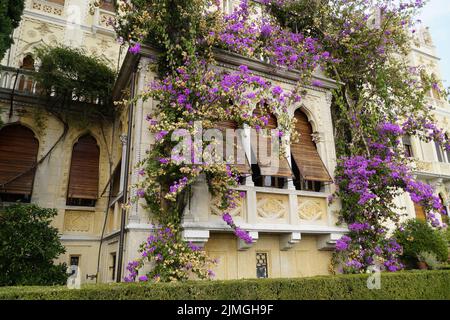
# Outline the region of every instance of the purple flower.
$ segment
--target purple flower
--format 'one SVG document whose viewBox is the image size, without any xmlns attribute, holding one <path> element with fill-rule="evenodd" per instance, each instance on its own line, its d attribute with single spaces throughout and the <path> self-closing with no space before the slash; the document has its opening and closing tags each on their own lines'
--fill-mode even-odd
<svg viewBox="0 0 450 320">
<path fill-rule="evenodd" d="M 316 87 L 322 87 L 323 85 L 323 84 L 320 80 L 314 79 L 311 84 Z"/>
<path fill-rule="evenodd" d="M 279 86 L 275 86 L 272 90 L 272 94 L 275 95 L 279 96 L 280 95 L 283 93 L 283 89 Z"/>
<path fill-rule="evenodd" d="M 133 54 L 138 54 L 140 52 L 141 48 L 141 47 L 140 43 L 137 42 L 135 43 L 131 46 L 130 45 L 129 52 Z"/>
<path fill-rule="evenodd" d="M 232 218 L 230 214 L 228 213 L 226 213 L 222 215 L 222 219 L 229 225 L 231 226 L 234 225 L 233 219 Z"/>
<path fill-rule="evenodd" d="M 158 141 L 162 140 L 168 133 L 168 131 L 166 130 L 162 130 L 158 132 L 155 136 L 155 140 Z"/>
<path fill-rule="evenodd" d="M 145 195 L 145 190 L 141 189 L 138 189 L 136 193 L 139 198 L 143 198 Z"/>
<path fill-rule="evenodd" d="M 145 275 L 143 275 L 139 277 L 139 281 L 141 282 L 145 282 L 148 281 L 148 277 Z"/>
</svg>

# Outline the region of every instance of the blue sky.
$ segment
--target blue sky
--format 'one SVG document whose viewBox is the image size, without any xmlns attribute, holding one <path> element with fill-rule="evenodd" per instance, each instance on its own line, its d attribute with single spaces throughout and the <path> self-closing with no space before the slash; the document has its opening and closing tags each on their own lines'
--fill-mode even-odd
<svg viewBox="0 0 450 320">
<path fill-rule="evenodd" d="M 444 81 L 444 85 L 446 88 L 450 87 L 450 0 L 430 0 L 423 10 L 420 18 L 425 26 L 429 26 L 436 47 L 438 55 L 441 59 L 440 63 L 439 63 Z"/>
</svg>

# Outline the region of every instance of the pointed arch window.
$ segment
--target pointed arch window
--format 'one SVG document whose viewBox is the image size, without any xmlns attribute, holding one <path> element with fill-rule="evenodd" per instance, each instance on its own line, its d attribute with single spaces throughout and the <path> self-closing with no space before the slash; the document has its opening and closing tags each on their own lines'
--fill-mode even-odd
<svg viewBox="0 0 450 320">
<path fill-rule="evenodd" d="M 274 154 L 271 131 L 278 128 L 277 120 L 274 114 L 268 114 L 268 123 L 263 129 L 268 130 L 267 135 L 265 135 L 261 132 L 252 131 L 251 141 L 252 173 L 252 178 L 255 185 L 258 186 L 282 188 L 286 185 L 287 179 L 291 179 L 293 175 L 290 165 L 285 157 L 280 157 L 278 160 L 278 166 L 276 167 L 267 160 L 279 155 Z M 261 108 L 256 108 L 253 115 L 262 116 Z M 269 159 L 265 159 L 267 156 Z"/>
<path fill-rule="evenodd" d="M 6 126 L 0 129 L 0 201 L 13 202 L 19 201 L 24 202 L 30 202 L 31 198 L 35 174 L 39 143 L 32 131 L 26 127 L 18 124 Z"/>
<path fill-rule="evenodd" d="M 90 135 L 86 135 L 81 137 L 80 137 L 73 147 L 67 196 L 67 205 L 78 206 L 94 206 L 98 197 L 99 171 L 99 163 L 100 151 L 95 138 Z"/>
<path fill-rule="evenodd" d="M 324 182 L 332 182 L 332 179 L 319 154 L 315 143 L 313 140 L 313 132 L 312 127 L 306 115 L 301 110 L 296 110 L 294 116 L 296 120 L 295 129 L 300 136 L 299 141 L 293 142 L 291 144 L 291 156 L 294 174 L 295 174 L 294 184 L 298 190 L 320 191 Z"/>
<path fill-rule="evenodd" d="M 18 86 L 18 90 L 21 91 L 31 92 L 33 89 L 33 81 L 30 75 L 28 74 L 21 74 L 19 79 Z M 29 71 L 34 71 L 35 69 L 35 62 L 33 57 L 29 54 L 30 55 L 26 55 L 22 61 L 21 69 Z"/>
<path fill-rule="evenodd" d="M 215 123 L 215 127 L 221 131 L 223 136 L 223 146 L 222 157 L 225 163 L 226 163 L 238 170 L 241 174 L 240 183 L 244 183 L 243 178 L 251 173 L 250 165 L 246 155 L 242 140 L 237 131 L 239 129 L 237 123 L 231 120 L 226 120 Z M 231 130 L 235 133 L 227 136 L 227 130 Z M 232 139 L 232 142 L 227 140 Z"/>
</svg>

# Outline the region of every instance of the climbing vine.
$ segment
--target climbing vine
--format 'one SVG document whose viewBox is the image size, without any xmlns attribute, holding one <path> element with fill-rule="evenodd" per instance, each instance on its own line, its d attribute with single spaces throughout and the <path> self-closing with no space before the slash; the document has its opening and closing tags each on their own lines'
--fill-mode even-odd
<svg viewBox="0 0 450 320">
<path fill-rule="evenodd" d="M 145 1 L 119 1 L 115 27 L 121 41 L 129 42 L 131 53 L 138 54 L 143 43 L 149 43 L 161 51 L 156 67 L 160 79 L 151 83 L 138 98 L 155 100 L 159 103 L 148 116 L 149 128 L 155 138 L 155 143 L 142 165 L 142 181 L 137 192 L 137 197 L 145 198 L 148 207 L 163 226 L 179 226 L 189 197 L 190 186 L 201 176 L 205 177 L 211 193 L 219 198 L 224 220 L 243 241 L 252 242 L 251 236 L 234 223 L 228 211 L 235 206 L 239 195 L 233 188 L 237 186 L 239 173 L 233 165 L 196 158 L 196 152 L 181 155 L 172 153 L 178 142 L 172 136 L 181 138 L 195 135 L 199 129 L 195 123 L 200 120 L 204 128 L 212 128 L 216 122 L 231 120 L 239 125 L 248 124 L 258 130 L 267 126 L 269 114 L 277 116 L 280 127 L 279 136 L 290 135 L 293 125 L 286 115 L 289 105 L 300 102 L 305 95 L 304 86 L 321 86 L 320 82 L 313 80 L 311 75 L 319 68 L 342 85 L 333 92 L 333 119 L 339 159 L 336 174 L 336 196 L 343 203 L 339 222 L 348 225 L 350 233 L 338 241 L 334 262 L 344 272 L 365 272 L 370 265 L 380 262 L 388 271 L 397 271 L 403 267 L 398 260 L 401 248 L 388 232 L 388 223 L 398 224 L 400 217 L 394 199 L 405 191 L 409 193 L 413 201 L 424 205 L 429 221 L 436 227 L 440 226 L 437 215 L 444 212 L 431 187 L 414 179 L 410 167 L 411 160 L 404 156 L 400 140 L 402 135 L 415 135 L 427 141 L 435 140 L 448 150 L 450 144 L 444 132 L 433 124 L 432 108 L 427 103 L 426 92 L 432 88 L 446 95 L 438 82 L 426 74 L 425 68 L 409 66 L 406 57 L 414 30 L 417 11 L 425 4 L 421 1 L 398 2 L 386 0 L 365 0 L 301 1 L 279 0 L 241 1 L 231 14 L 221 13 L 219 1 L 193 0 L 163 0 Z M 213 54 L 218 48 L 268 62 L 276 67 L 297 70 L 299 75 L 297 84 L 291 91 L 287 91 L 254 74 L 244 65 L 233 71 L 218 67 Z M 161 274 L 161 265 L 172 275 L 165 280 L 184 280 L 187 273 L 169 272 L 175 265 L 158 256 L 149 258 L 147 250 L 141 250 L 145 255 L 130 264 L 128 281 L 134 281 L 146 258 L 153 262 Z M 210 147 L 210 141 L 188 142 L 190 149 L 202 152 Z M 207 268 L 210 261 L 191 255 L 199 269 Z M 182 244 L 181 237 L 175 235 L 172 240 L 186 250 L 193 250 Z M 196 275 L 202 278 L 211 273 L 198 271 Z M 255 105 L 262 109 L 259 114 L 252 113 Z M 176 227 L 170 232 L 179 233 Z"/>
</svg>

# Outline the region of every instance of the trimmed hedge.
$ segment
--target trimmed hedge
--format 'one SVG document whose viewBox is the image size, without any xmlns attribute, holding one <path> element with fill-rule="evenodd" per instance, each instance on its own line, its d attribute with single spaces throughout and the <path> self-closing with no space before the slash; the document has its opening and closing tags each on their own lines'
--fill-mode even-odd
<svg viewBox="0 0 450 320">
<path fill-rule="evenodd" d="M 128 284 L 104 284 L 83 286 L 80 290 L 70 290 L 65 287 L 6 287 L 0 288 L 0 299 L 60 299 L 64 300 L 73 299 L 103 300 L 107 299 L 120 300 L 130 299 L 167 300 L 275 300 L 280 299 L 285 300 L 372 299 L 441 299 L 450 300 L 450 271 L 413 271 L 394 273 L 383 273 L 381 279 L 381 290 L 368 290 L 367 285 L 368 275 L 350 275 L 322 276 L 310 278 L 284 279 L 264 279 L 217 281 L 193 281 L 181 283 L 169 283 L 147 284 L 138 283 Z"/>
</svg>

